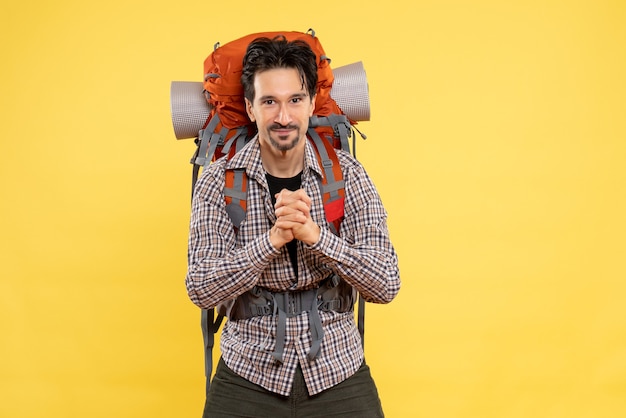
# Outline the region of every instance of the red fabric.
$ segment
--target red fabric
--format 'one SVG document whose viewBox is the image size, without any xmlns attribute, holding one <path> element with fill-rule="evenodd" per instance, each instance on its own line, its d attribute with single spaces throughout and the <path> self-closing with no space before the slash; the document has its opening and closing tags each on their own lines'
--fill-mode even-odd
<svg viewBox="0 0 626 418">
<path fill-rule="evenodd" d="M 325 215 L 328 222 L 332 222 L 340 220 L 344 217 L 344 198 L 342 197 L 335 200 L 324 204 Z"/>
<path fill-rule="evenodd" d="M 210 93 L 209 103 L 214 107 L 212 113 L 217 112 L 224 126 L 230 129 L 249 124 L 250 122 L 246 113 L 243 90 L 240 81 L 243 57 L 248 45 L 255 39 L 261 37 L 273 38 L 279 35 L 284 35 L 289 42 L 298 39 L 307 42 L 316 55 L 318 63 L 318 75 L 316 105 L 314 113 L 319 116 L 327 116 L 332 113 L 339 114 L 344 114 L 330 95 L 334 77 L 328 59 L 321 59 L 325 53 L 317 37 L 307 33 L 297 32 L 262 32 L 248 35 L 218 47 L 204 60 L 204 72 L 205 76 L 204 89 Z M 216 74 L 220 77 L 207 77 L 208 74 Z"/>
</svg>

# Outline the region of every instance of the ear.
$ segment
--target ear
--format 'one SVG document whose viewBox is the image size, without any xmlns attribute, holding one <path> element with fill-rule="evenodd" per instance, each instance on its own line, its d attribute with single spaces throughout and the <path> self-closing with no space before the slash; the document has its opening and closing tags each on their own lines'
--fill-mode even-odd
<svg viewBox="0 0 626 418">
<path fill-rule="evenodd" d="M 255 122 L 255 118 L 252 109 L 252 103 L 246 98 L 244 98 L 245 102 L 246 111 L 251 122 Z"/>
<path fill-rule="evenodd" d="M 309 117 L 313 116 L 315 109 L 316 103 L 316 99 L 317 95 L 315 95 L 311 98 L 311 102 L 310 111 Z"/>
</svg>

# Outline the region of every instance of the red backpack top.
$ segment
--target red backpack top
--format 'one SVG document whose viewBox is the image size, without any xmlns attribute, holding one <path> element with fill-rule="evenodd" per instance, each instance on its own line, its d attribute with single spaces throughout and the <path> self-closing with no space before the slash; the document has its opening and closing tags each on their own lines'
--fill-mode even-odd
<svg viewBox="0 0 626 418">
<path fill-rule="evenodd" d="M 231 129 L 250 124 L 245 108 L 243 87 L 240 81 L 242 70 L 242 59 L 248 45 L 254 40 L 261 37 L 272 38 L 283 35 L 288 41 L 300 40 L 306 42 L 316 55 L 318 63 L 318 80 L 316 88 L 317 94 L 314 114 L 320 116 L 327 116 L 331 114 L 344 114 L 330 95 L 334 77 L 330 65 L 330 60 L 326 55 L 319 41 L 312 30 L 306 33 L 298 32 L 267 32 L 251 34 L 223 45 L 216 44 L 214 51 L 204 60 L 204 88 L 208 95 L 207 100 L 212 107 L 211 118 L 214 113 L 219 113 L 223 126 Z"/>
</svg>

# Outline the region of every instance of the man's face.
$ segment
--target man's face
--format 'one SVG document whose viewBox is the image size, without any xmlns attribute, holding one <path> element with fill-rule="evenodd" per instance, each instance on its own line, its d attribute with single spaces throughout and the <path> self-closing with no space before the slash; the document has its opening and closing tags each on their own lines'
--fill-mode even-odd
<svg viewBox="0 0 626 418">
<path fill-rule="evenodd" d="M 253 104 L 246 99 L 246 107 L 250 119 L 256 123 L 262 145 L 267 144 L 276 152 L 284 153 L 299 146 L 304 146 L 304 139 L 308 126 L 309 117 L 314 113 L 314 99 L 310 98 L 297 70 L 292 68 L 278 68 L 264 71 L 256 74 L 254 80 L 255 95 Z"/>
</svg>

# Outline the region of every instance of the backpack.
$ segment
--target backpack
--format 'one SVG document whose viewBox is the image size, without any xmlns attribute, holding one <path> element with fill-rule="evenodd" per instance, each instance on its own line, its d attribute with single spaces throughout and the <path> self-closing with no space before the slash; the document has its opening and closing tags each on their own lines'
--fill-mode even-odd
<svg viewBox="0 0 626 418">
<path fill-rule="evenodd" d="M 331 96 L 333 88 L 334 77 L 330 62 L 313 30 L 305 32 L 267 32 L 251 34 L 223 45 L 215 44 L 214 50 L 204 61 L 203 95 L 208 105 L 208 114 L 195 140 L 197 146 L 191 161 L 193 165 L 192 176 L 192 194 L 201 168 L 222 157 L 230 158 L 256 135 L 256 125 L 249 120 L 245 107 L 243 87 L 240 82 L 243 57 L 250 42 L 259 37 L 272 38 L 283 35 L 288 41 L 301 40 L 307 43 L 316 55 L 318 66 L 318 81 L 314 115 L 310 118 L 307 136 L 315 150 L 318 161 L 323 170 L 323 178 L 321 184 L 325 216 L 331 230 L 338 235 L 344 212 L 344 198 L 343 177 L 335 149 L 342 149 L 351 153 L 348 139 L 353 138 L 352 154 L 355 155 L 355 129 L 356 119 L 349 118 Z M 245 218 L 247 179 L 245 170 L 226 170 L 224 193 L 227 212 L 236 231 Z M 208 394 L 212 371 L 212 352 L 214 344 L 214 335 L 219 329 L 224 317 L 223 309 L 218 306 L 217 317 L 214 308 L 201 310 L 201 326 L 204 340 L 206 388 Z M 358 327 L 362 344 L 364 344 L 364 300 L 358 296 Z M 172 87 L 172 117 L 175 119 L 174 81 Z M 359 120 L 369 120 L 369 102 L 367 116 Z"/>
</svg>

